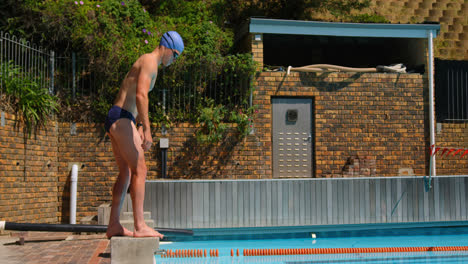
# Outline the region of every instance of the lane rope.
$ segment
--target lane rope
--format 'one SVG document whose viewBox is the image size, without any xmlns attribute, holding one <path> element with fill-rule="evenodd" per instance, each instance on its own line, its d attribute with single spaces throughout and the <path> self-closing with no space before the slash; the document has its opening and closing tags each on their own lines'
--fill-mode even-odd
<svg viewBox="0 0 468 264">
<path fill-rule="evenodd" d="M 435 246 L 433 247 L 389 247 L 367 248 L 292 248 L 270 249 L 244 249 L 242 256 L 271 256 L 294 255 L 303 255 L 326 254 L 345 254 L 368 253 L 384 253 L 407 252 L 422 252 L 445 251 L 468 251 L 468 246 Z M 165 255 L 161 255 L 162 258 L 194 258 L 219 257 L 219 249 L 210 249 L 208 255 L 206 248 L 204 251 L 201 249 L 178 249 L 176 250 L 168 250 Z M 231 249 L 231 257 L 240 256 L 238 248 L 236 255 L 234 249 Z"/>
</svg>

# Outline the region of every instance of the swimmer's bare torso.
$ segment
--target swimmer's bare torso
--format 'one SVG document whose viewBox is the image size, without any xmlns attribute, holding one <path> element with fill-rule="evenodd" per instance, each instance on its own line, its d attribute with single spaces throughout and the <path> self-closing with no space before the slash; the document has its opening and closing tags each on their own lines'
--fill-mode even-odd
<svg viewBox="0 0 468 264">
<path fill-rule="evenodd" d="M 114 105 L 118 106 L 132 113 L 136 117 L 138 116 L 137 97 L 137 91 L 147 93 L 153 89 L 156 81 L 158 68 L 158 64 L 156 59 L 151 52 L 142 56 L 135 62 L 123 81 L 119 92 L 114 102 Z"/>
</svg>

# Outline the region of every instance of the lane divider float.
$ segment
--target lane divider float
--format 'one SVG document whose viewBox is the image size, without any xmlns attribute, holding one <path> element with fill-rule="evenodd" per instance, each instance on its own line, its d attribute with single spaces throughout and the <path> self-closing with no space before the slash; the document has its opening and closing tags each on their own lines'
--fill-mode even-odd
<svg viewBox="0 0 468 264">
<path fill-rule="evenodd" d="M 442 251 L 468 251 L 468 246 L 442 246 L 440 247 L 392 247 L 370 248 L 300 248 L 278 249 L 244 249 L 243 256 L 258 256 L 281 255 L 301 255 L 324 254 L 344 254 L 367 253 L 377 253 L 400 252 L 419 252 Z"/>
<path fill-rule="evenodd" d="M 243 249 L 242 256 L 264 256 L 297 255 L 331 254 L 345 254 L 368 253 L 378 253 L 401 252 L 420 252 L 443 251 L 468 251 L 468 246 L 442 246 L 436 247 L 389 247 L 367 248 L 291 248 L 269 249 Z M 207 250 L 197 249 L 177 249 L 175 250 L 167 250 L 165 254 L 160 256 L 164 258 L 197 258 L 208 257 Z M 209 249 L 209 257 L 219 257 L 219 249 Z M 240 256 L 240 252 L 239 249 L 231 249 L 231 257 Z"/>
</svg>

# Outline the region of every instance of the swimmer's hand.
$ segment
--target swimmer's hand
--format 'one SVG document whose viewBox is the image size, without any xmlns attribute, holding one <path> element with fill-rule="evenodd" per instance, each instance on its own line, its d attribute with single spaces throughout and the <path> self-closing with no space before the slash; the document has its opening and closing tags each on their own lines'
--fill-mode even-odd
<svg viewBox="0 0 468 264">
<path fill-rule="evenodd" d="M 149 129 L 145 131 L 144 132 L 143 134 L 142 147 L 144 151 L 148 151 L 151 147 L 153 140 L 151 135 L 151 131 Z"/>
<path fill-rule="evenodd" d="M 142 126 L 138 126 L 137 129 L 137 130 L 139 133 L 141 141 L 142 143 L 144 140 L 144 133 L 143 128 Z"/>
</svg>

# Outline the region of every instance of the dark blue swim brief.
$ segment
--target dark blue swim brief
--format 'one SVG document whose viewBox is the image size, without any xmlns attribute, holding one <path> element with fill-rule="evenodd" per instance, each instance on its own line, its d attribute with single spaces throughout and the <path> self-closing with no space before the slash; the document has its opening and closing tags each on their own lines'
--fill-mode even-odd
<svg viewBox="0 0 468 264">
<path fill-rule="evenodd" d="M 136 122 L 135 118 L 132 113 L 126 110 L 114 105 L 109 111 L 105 121 L 105 128 L 106 132 L 109 132 L 110 128 L 114 122 L 115 122 L 119 119 L 124 118 L 131 119 L 135 124 Z"/>
</svg>

